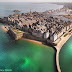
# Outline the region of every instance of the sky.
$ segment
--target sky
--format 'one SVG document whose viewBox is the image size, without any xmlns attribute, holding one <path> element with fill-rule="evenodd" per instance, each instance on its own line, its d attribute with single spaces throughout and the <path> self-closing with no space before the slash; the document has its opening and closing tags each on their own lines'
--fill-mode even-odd
<svg viewBox="0 0 72 72">
<path fill-rule="evenodd" d="M 0 2 L 72 2 L 72 0 L 0 0 Z"/>
</svg>

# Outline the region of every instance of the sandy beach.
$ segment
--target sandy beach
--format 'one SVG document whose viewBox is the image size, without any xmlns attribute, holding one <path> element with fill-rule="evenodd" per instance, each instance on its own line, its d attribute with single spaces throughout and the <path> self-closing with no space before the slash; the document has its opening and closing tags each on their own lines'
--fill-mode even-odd
<svg viewBox="0 0 72 72">
<path fill-rule="evenodd" d="M 30 42 L 34 42 L 32 43 L 43 45 L 42 42 L 37 41 L 29 39 L 23 38 L 20 39 L 28 41 Z"/>
<path fill-rule="evenodd" d="M 42 42 L 29 39 L 23 38 L 20 39 L 28 41 L 30 42 L 34 42 L 32 43 L 43 45 Z M 2 25 L 2 29 L 5 31 L 9 31 L 4 27 L 6 26 Z"/>
<path fill-rule="evenodd" d="M 4 27 L 6 26 L 2 25 L 2 29 L 5 31 L 9 31 Z"/>
</svg>

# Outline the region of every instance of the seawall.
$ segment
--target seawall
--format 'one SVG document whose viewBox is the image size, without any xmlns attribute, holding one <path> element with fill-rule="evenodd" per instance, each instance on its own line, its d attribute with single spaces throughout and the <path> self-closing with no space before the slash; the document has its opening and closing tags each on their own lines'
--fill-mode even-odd
<svg viewBox="0 0 72 72">
<path fill-rule="evenodd" d="M 66 42 L 72 35 L 72 33 L 69 34 L 65 37 L 63 36 L 62 35 L 61 40 L 57 45 L 56 47 L 55 45 L 56 51 L 57 49 L 56 56 L 56 63 L 58 72 L 62 72 L 61 71 L 59 63 L 59 53 L 62 47 Z"/>
</svg>

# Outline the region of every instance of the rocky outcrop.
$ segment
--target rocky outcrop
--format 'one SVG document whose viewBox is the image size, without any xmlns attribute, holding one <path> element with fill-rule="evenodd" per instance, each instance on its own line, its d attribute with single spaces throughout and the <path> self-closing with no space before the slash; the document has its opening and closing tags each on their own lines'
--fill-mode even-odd
<svg viewBox="0 0 72 72">
<path fill-rule="evenodd" d="M 15 10 L 12 12 L 21 12 L 19 10 Z"/>
<path fill-rule="evenodd" d="M 3 21 L 2 17 L 1 19 L 0 17 L 0 23 L 4 22 Z"/>
</svg>

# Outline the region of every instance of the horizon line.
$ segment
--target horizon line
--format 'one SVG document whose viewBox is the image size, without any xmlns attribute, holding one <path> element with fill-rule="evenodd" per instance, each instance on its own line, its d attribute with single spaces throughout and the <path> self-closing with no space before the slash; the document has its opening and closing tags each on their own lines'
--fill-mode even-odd
<svg viewBox="0 0 72 72">
<path fill-rule="evenodd" d="M 72 3 L 72 2 L 68 1 L 64 2 L 57 1 L 59 2 L 25 2 L 28 3 Z M 8 1 L 9 2 L 14 2 L 15 1 Z M 25 1 L 20 1 L 22 2 L 23 2 Z M 3 2 L 2 0 L 1 2 Z M 16 2 L 17 2 L 16 0 L 15 3 Z M 7 1 L 6 1 L 6 2 L 7 2 Z M 18 2 L 19 2 L 19 1 L 18 1 Z"/>
</svg>

